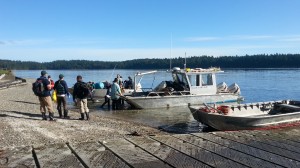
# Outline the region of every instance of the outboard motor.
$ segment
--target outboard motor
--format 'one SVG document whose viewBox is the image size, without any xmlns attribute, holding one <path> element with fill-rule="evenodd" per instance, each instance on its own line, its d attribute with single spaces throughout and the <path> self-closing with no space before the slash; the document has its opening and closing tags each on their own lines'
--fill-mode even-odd
<svg viewBox="0 0 300 168">
<path fill-rule="evenodd" d="M 240 87 L 235 83 L 234 83 L 228 87 L 228 91 L 231 93 L 239 95 L 240 93 Z"/>
<path fill-rule="evenodd" d="M 227 92 L 228 87 L 226 83 L 224 82 L 220 83 L 217 85 L 217 90 L 219 93 L 222 92 Z"/>
</svg>

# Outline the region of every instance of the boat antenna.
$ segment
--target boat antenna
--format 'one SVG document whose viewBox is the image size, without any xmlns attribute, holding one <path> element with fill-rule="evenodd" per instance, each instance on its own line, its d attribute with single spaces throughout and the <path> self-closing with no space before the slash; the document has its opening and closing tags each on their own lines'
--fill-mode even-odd
<svg viewBox="0 0 300 168">
<path fill-rule="evenodd" d="M 170 49 L 170 72 L 172 69 L 172 34 L 171 32 L 171 36 Z"/>
<path fill-rule="evenodd" d="M 184 70 L 186 70 L 186 51 L 185 53 L 185 61 L 184 66 Z"/>
<path fill-rule="evenodd" d="M 114 68 L 110 77 L 109 83 L 110 82 L 112 81 L 112 77 L 114 74 L 114 72 L 116 68 L 117 64 L 116 64 Z"/>
</svg>

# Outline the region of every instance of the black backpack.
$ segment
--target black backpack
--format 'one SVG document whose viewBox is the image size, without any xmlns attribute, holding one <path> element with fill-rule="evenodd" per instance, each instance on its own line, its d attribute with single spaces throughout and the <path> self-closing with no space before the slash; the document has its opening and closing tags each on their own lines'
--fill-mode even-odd
<svg viewBox="0 0 300 168">
<path fill-rule="evenodd" d="M 43 80 L 42 79 L 38 79 L 33 83 L 32 84 L 32 90 L 36 96 L 40 96 L 41 97 L 45 96 Z"/>
<path fill-rule="evenodd" d="M 89 94 L 89 89 L 86 83 L 82 82 L 79 82 L 77 85 L 77 97 L 82 98 L 84 98 L 88 96 Z"/>
<path fill-rule="evenodd" d="M 63 85 L 62 86 L 61 81 L 58 81 L 56 88 L 56 91 L 58 95 L 62 95 L 65 94 L 65 89 Z"/>
</svg>

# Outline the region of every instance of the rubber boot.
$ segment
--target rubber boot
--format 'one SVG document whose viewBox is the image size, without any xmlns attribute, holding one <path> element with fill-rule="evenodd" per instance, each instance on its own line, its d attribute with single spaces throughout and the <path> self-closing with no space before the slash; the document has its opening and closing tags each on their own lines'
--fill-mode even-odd
<svg viewBox="0 0 300 168">
<path fill-rule="evenodd" d="M 81 118 L 78 119 L 80 120 L 84 120 L 84 113 L 81 113 Z"/>
<path fill-rule="evenodd" d="M 62 111 L 60 110 L 58 110 L 59 116 L 59 118 L 62 118 Z"/>
<path fill-rule="evenodd" d="M 70 117 L 68 115 L 68 110 L 64 110 L 64 117 L 65 119 L 69 119 Z"/>
<path fill-rule="evenodd" d="M 87 120 L 91 119 L 89 117 L 89 113 L 85 112 Z"/>
<path fill-rule="evenodd" d="M 99 107 L 102 108 L 103 108 L 105 104 L 105 102 Z"/>
<path fill-rule="evenodd" d="M 110 110 L 111 107 L 110 100 L 108 100 L 108 109 Z"/>
<path fill-rule="evenodd" d="M 54 118 L 54 113 L 52 112 L 53 113 L 49 113 L 49 121 L 56 121 Z"/>
<path fill-rule="evenodd" d="M 47 120 L 46 114 L 44 113 L 42 113 L 42 120 Z"/>
</svg>

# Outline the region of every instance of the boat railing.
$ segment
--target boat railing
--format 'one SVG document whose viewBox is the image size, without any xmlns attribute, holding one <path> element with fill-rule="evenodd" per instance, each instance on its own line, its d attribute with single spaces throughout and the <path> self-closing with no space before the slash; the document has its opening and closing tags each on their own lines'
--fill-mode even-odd
<svg viewBox="0 0 300 168">
<path fill-rule="evenodd" d="M 187 95 L 191 93 L 188 91 L 175 91 L 171 92 L 167 91 L 163 92 L 164 91 L 152 91 L 154 92 L 149 92 L 147 96 L 147 97 L 150 96 L 165 96 L 180 95 Z"/>
<path fill-rule="evenodd" d="M 142 92 L 152 92 L 154 90 L 151 88 L 141 88 Z"/>
<path fill-rule="evenodd" d="M 282 104 L 282 103 L 286 104 L 287 102 L 287 100 L 278 100 L 280 101 L 275 101 L 263 102 L 251 103 L 241 104 L 235 105 L 231 105 L 231 109 L 234 111 L 236 109 L 241 110 L 242 108 L 247 109 L 248 107 L 253 109 L 254 108 L 270 109 L 271 108 L 275 105 L 273 104 Z"/>
</svg>

